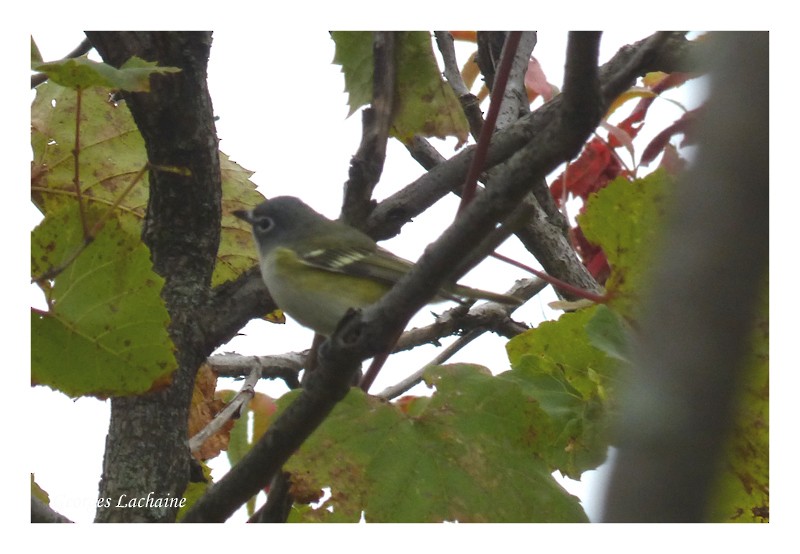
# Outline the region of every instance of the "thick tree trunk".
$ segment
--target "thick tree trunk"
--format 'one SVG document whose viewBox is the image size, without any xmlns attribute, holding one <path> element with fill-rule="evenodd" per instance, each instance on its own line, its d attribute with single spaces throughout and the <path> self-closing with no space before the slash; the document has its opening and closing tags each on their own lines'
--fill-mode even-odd
<svg viewBox="0 0 800 554">
<path fill-rule="evenodd" d="M 209 301 L 211 276 L 219 243 L 221 205 L 221 192 L 218 150 L 211 102 L 206 85 L 206 70 L 211 42 L 210 32 L 86 32 L 92 43 L 107 63 L 118 67 L 134 55 L 162 66 L 181 67 L 181 73 L 153 76 L 151 93 L 126 94 L 125 99 L 144 138 L 150 163 L 154 166 L 149 173 L 150 195 L 142 238 L 150 249 L 155 271 L 166 279 L 162 294 L 171 317 L 170 332 L 174 344 L 178 367 L 169 386 L 156 392 L 134 397 L 112 399 L 110 428 L 107 439 L 96 520 L 100 522 L 141 521 L 174 521 L 178 509 L 153 506 L 153 502 L 137 502 L 137 506 L 123 509 L 116 506 L 131 500 L 180 498 L 189 480 L 190 456 L 187 444 L 187 421 L 196 370 L 213 348 L 194 319 L 197 311 Z M 189 173 L 158 170 L 158 165 L 186 169 Z"/>
</svg>

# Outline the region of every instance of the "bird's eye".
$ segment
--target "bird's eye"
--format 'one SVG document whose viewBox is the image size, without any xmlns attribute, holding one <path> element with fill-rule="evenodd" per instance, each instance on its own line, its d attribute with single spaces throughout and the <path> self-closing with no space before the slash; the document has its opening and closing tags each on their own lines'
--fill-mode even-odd
<svg viewBox="0 0 800 554">
<path fill-rule="evenodd" d="M 269 232 L 274 226 L 274 220 L 269 217 L 263 216 L 256 219 L 253 223 L 254 227 L 258 232 L 265 233 Z"/>
</svg>

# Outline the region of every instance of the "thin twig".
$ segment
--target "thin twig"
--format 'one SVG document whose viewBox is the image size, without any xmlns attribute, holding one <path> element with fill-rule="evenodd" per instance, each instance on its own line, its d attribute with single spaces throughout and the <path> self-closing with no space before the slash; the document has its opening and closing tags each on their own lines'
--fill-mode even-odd
<svg viewBox="0 0 800 554">
<path fill-rule="evenodd" d="M 404 393 L 422 381 L 424 374 L 430 367 L 442 364 L 471 342 L 485 333 L 489 329 L 483 328 L 475 328 L 460 337 L 450 345 L 445 348 L 430 361 L 421 368 L 398 383 L 387 388 L 375 396 L 384 400 L 390 400 Z"/>
<path fill-rule="evenodd" d="M 529 272 L 558 289 L 570 295 L 589 300 L 596 303 L 606 303 L 609 298 L 605 295 L 600 295 L 565 282 L 557 278 L 540 271 L 534 268 L 498 253 L 492 253 L 491 256 L 499 260 Z"/>
<path fill-rule="evenodd" d="M 304 367 L 309 350 L 299 352 L 291 352 L 279 355 L 257 356 L 245 356 L 227 353 L 214 355 L 207 358 L 206 362 L 217 375 L 222 377 L 239 378 L 249 374 L 252 369 L 259 369 L 261 379 L 282 379 L 290 389 L 300 388 L 300 384 L 298 376 L 300 372 Z"/>
<path fill-rule="evenodd" d="M 260 367 L 254 367 L 244 382 L 240 390 L 232 400 L 226 404 L 224 408 L 200 431 L 189 440 L 189 448 L 193 453 L 198 451 L 207 440 L 223 428 L 224 425 L 234 418 L 240 415 L 248 403 L 253 397 L 255 393 L 254 388 L 261 376 L 261 371 Z"/>
<path fill-rule="evenodd" d="M 450 310 L 438 318 L 436 322 L 428 327 L 407 331 L 403 335 L 406 340 L 413 339 L 414 343 L 432 342 L 455 332 L 466 332 L 462 336 L 422 368 L 395 385 L 389 387 L 376 396 L 389 400 L 403 393 L 421 381 L 424 372 L 428 367 L 443 363 L 462 348 L 486 332 L 490 331 L 510 338 L 524 332 L 528 328 L 510 319 L 510 314 L 517 307 L 493 302 L 485 302 L 473 307 L 465 314 L 463 305 Z M 527 301 L 545 288 L 546 283 L 540 279 L 524 279 L 517 282 L 506 294 L 522 299 Z M 396 346 L 395 352 L 406 349 L 402 337 Z"/>
<path fill-rule="evenodd" d="M 470 127 L 471 136 L 477 141 L 484 123 L 479 99 L 471 92 L 464 82 L 457 63 L 453 38 L 450 32 L 442 31 L 435 31 L 435 36 L 444 64 L 444 75 L 459 100 Z"/>
</svg>

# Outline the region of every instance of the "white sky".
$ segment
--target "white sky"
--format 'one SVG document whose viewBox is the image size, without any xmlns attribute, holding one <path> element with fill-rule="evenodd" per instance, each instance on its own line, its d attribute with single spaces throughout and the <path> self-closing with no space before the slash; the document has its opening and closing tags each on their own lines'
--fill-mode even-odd
<svg viewBox="0 0 800 554">
<path fill-rule="evenodd" d="M 257 172 L 252 178 L 265 195 L 292 194 L 301 196 L 313 207 L 331 217 L 336 217 L 350 158 L 357 148 L 360 137 L 360 115 L 344 120 L 348 110 L 339 67 L 330 64 L 334 48 L 323 27 L 290 32 L 279 25 L 267 24 L 244 32 L 231 24 L 216 32 L 209 70 L 209 84 L 214 104 L 221 149 L 246 168 Z M 25 425 L 36 438 L 28 443 L 23 472 L 36 472 L 38 482 L 50 493 L 53 507 L 77 521 L 90 522 L 93 518 L 108 416 L 107 404 L 93 399 L 73 400 L 38 386 L 27 399 Z M 290 333 L 289 326 L 279 327 L 257 324 L 246 327 L 244 333 L 255 338 L 255 346 L 244 339 L 224 348 L 247 354 L 307 348 L 311 332 Z M 376 193 L 380 199 L 415 179 L 422 171 L 396 143 L 389 148 L 383 180 Z M 550 81 L 561 86 L 565 32 L 541 32 L 535 53 Z M 33 34 L 45 59 L 55 59 L 70 51 L 80 40 L 83 34 L 33 30 L 24 30 Z M 414 225 L 425 229 L 418 238 L 405 229 L 400 238 L 385 243 L 392 251 L 414 260 L 433 235 L 424 220 Z M 501 344 L 466 348 L 456 360 L 475 361 L 489 365 L 496 371 L 507 369 Z M 416 369 L 436 353 L 432 351 L 422 355 L 420 359 L 387 366 L 372 390 L 377 391 L 406 374 L 407 364 Z M 622 45 L 647 36 L 650 31 L 614 32 L 604 36 L 601 62 L 606 60 Z M 534 324 L 547 309 L 535 300 L 518 313 L 518 318 Z M 596 490 L 574 489 L 581 495 L 590 516 L 596 514 Z M 314 82 L 299 82 L 298 62 L 313 65 Z M 505 287 L 492 276 L 497 268 L 487 270 L 493 289 Z M 518 276 L 503 267 L 509 287 Z M 263 349 L 264 340 L 279 341 L 280 347 Z M 481 285 L 486 276 L 475 275 L 467 283 Z M 443 221 L 450 221 L 453 207 L 444 208 Z M 675 110 L 666 116 L 670 122 L 680 114 Z M 301 152 L 311 150 L 314 163 Z M 773 496 L 773 508 L 780 499 L 780 493 Z M 774 420 L 773 434 L 781 423 Z M 146 20 L 137 27 L 148 28 Z M 27 477 L 23 484 L 27 498 Z M 468 540 L 478 545 L 479 538 Z"/>
</svg>

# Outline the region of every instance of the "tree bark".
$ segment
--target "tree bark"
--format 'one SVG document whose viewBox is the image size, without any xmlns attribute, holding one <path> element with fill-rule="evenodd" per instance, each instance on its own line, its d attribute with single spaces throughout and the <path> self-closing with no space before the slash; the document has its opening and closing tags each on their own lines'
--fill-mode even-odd
<svg viewBox="0 0 800 554">
<path fill-rule="evenodd" d="M 151 169 L 149 175 L 150 195 L 143 230 L 143 240 L 150 249 L 154 268 L 165 280 L 162 296 L 171 317 L 170 332 L 178 365 L 167 388 L 139 396 L 112 399 L 110 420 L 96 518 L 97 522 L 174 521 L 178 508 L 161 508 L 148 505 L 119 509 L 117 503 L 144 498 L 151 492 L 153 498 L 180 498 L 189 480 L 190 456 L 187 445 L 188 415 L 196 370 L 213 347 L 195 324 L 194 315 L 209 299 L 211 278 L 219 242 L 221 207 L 221 192 L 218 150 L 211 102 L 206 85 L 206 70 L 211 42 L 211 32 L 86 32 L 105 62 L 118 67 L 134 55 L 160 65 L 180 67 L 181 73 L 153 77 L 151 93 L 125 94 L 125 100 L 144 138 Z M 157 166 L 187 169 L 189 174 L 160 170 Z"/>
</svg>

